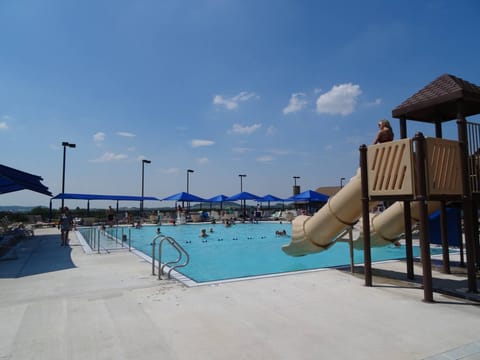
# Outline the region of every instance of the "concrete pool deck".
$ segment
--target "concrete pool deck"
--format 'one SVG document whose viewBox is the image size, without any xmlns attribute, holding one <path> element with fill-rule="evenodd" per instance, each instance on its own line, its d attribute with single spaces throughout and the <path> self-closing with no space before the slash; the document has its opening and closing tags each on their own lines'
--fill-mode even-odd
<svg viewBox="0 0 480 360">
<path fill-rule="evenodd" d="M 0 359 L 209 359 L 432 359 L 480 359 L 480 296 L 466 292 L 466 276 L 433 273 L 435 287 L 444 286 L 452 296 L 434 292 L 435 303 L 422 303 L 423 292 L 418 283 L 404 282 L 405 264 L 400 261 L 374 264 L 374 287 L 365 287 L 362 276 L 339 270 L 328 270 L 193 287 L 188 287 L 174 280 L 159 280 L 151 274 L 151 264 L 134 254 L 124 250 L 101 254 L 84 252 L 75 235 L 71 234 L 71 247 L 60 247 L 58 229 L 37 229 L 35 237 L 26 239 L 17 246 L 17 259 L 0 261 Z M 421 266 L 415 265 L 415 273 L 421 275 Z"/>
</svg>

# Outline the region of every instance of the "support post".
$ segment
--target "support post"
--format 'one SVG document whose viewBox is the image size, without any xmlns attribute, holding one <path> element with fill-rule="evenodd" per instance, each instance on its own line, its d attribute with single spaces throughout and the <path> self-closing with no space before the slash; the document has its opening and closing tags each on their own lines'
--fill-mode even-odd
<svg viewBox="0 0 480 360">
<path fill-rule="evenodd" d="M 433 302 L 432 275 L 431 262 L 430 245 L 429 241 L 428 214 L 426 184 L 425 161 L 425 139 L 422 133 L 418 132 L 414 138 L 416 158 L 415 156 L 416 181 L 418 192 L 416 198 L 420 205 L 420 237 L 421 257 L 423 276 L 424 302 Z"/>
<path fill-rule="evenodd" d="M 361 179 L 361 185 L 362 193 L 361 197 L 362 205 L 363 232 L 364 238 L 364 266 L 365 286 L 372 286 L 372 276 L 371 253 L 370 223 L 369 212 L 368 180 L 367 165 L 367 146 L 364 144 L 360 146 L 360 157 Z"/>
<path fill-rule="evenodd" d="M 407 276 L 408 279 L 413 280 L 414 278 L 414 267 L 413 248 L 412 231 L 411 210 L 410 201 L 404 201 L 404 213 L 405 235 L 406 256 Z"/>
<path fill-rule="evenodd" d="M 443 273 L 450 274 L 451 272 L 450 265 L 449 248 L 448 235 L 447 218 L 447 214 L 445 201 L 442 200 L 440 210 L 440 228 L 441 232 L 442 254 L 442 269 Z"/>
</svg>

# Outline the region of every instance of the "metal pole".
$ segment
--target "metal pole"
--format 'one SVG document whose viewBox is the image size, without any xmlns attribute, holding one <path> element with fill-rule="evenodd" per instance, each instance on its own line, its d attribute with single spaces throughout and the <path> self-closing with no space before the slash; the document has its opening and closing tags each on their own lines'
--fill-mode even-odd
<svg viewBox="0 0 480 360">
<path fill-rule="evenodd" d="M 63 211 L 64 205 L 64 200 L 63 195 L 64 197 L 65 179 L 65 172 L 66 154 L 66 146 L 65 144 L 61 144 L 63 145 L 63 163 L 62 182 L 62 194 L 61 207 Z"/>
<path fill-rule="evenodd" d="M 145 164 L 142 160 L 142 180 L 141 195 L 142 197 L 140 205 L 140 217 L 142 217 L 143 211 L 143 206 L 144 188 L 144 164 Z"/>
<path fill-rule="evenodd" d="M 411 209 L 411 205 L 409 201 L 403 201 L 404 209 L 404 213 L 405 235 L 406 257 L 407 278 L 413 281 L 414 277 L 414 269 L 413 246 L 412 232 Z"/>
<path fill-rule="evenodd" d="M 64 204 L 64 198 L 63 198 L 65 187 L 65 177 L 66 157 L 66 147 L 76 148 L 76 144 L 72 144 L 67 142 L 62 142 L 63 150 L 63 157 L 62 176 L 62 197 L 61 206 L 63 210 Z"/>
<path fill-rule="evenodd" d="M 240 174 L 238 175 L 240 178 L 240 192 L 243 192 L 243 178 L 247 176 L 246 174 Z M 241 200 L 241 203 L 243 211 L 243 220 L 245 220 L 246 206 L 246 200 Z"/>
<path fill-rule="evenodd" d="M 149 164 L 152 162 L 149 160 L 143 159 L 142 162 L 142 181 L 141 192 L 140 211 L 140 215 L 141 219 L 143 217 L 144 197 L 144 166 L 146 163 Z"/>
<path fill-rule="evenodd" d="M 365 286 L 372 286 L 372 277 L 371 254 L 371 248 L 369 208 L 368 183 L 367 162 L 367 145 L 360 145 L 360 158 L 361 178 L 362 198 L 361 196 L 362 206 L 362 218 L 363 222 L 364 244 L 364 266 Z"/>
<path fill-rule="evenodd" d="M 351 274 L 355 273 L 355 269 L 354 267 L 355 263 L 354 258 L 353 236 L 353 228 L 350 226 L 348 231 L 349 235 L 349 240 L 350 256 Z"/>
</svg>

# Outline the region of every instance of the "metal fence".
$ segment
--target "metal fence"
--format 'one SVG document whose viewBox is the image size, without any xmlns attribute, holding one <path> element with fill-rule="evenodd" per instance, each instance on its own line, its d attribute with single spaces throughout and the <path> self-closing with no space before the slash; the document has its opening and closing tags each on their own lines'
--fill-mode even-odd
<svg viewBox="0 0 480 360">
<path fill-rule="evenodd" d="M 477 123 L 467 122 L 468 149 L 468 172 L 470 179 L 470 188 L 472 193 L 480 193 L 480 124 Z"/>
<path fill-rule="evenodd" d="M 98 227 L 81 227 L 79 230 L 85 240 L 93 251 L 100 252 L 123 249 L 131 250 L 131 229 L 123 226 L 114 226 L 116 227 L 102 229 Z"/>
</svg>

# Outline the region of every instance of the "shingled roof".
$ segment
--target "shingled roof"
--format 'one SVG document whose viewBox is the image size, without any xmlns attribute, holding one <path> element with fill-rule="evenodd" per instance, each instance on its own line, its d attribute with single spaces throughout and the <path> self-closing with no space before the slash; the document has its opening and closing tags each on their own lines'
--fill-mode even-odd
<svg viewBox="0 0 480 360">
<path fill-rule="evenodd" d="M 462 101 L 464 105 L 462 114 L 466 117 L 480 113 L 480 87 L 455 76 L 448 74 L 444 74 L 410 97 L 392 111 L 392 117 L 397 118 L 405 117 L 410 120 L 415 120 L 424 122 L 449 121 L 457 118 L 457 102 Z"/>
</svg>

